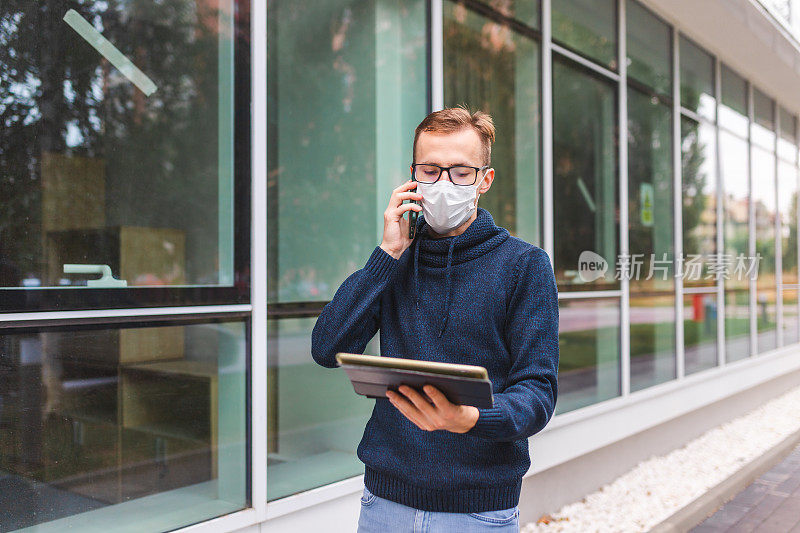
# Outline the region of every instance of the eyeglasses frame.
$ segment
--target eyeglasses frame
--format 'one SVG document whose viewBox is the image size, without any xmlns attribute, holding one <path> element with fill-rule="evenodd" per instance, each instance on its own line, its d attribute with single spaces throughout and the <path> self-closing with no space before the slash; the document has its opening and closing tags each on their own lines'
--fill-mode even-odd
<svg viewBox="0 0 800 533">
<path fill-rule="evenodd" d="M 471 186 L 477 183 L 479 171 L 491 168 L 490 164 L 479 167 L 476 167 L 468 165 L 455 165 L 448 167 L 443 167 L 438 165 L 426 163 L 413 163 L 411 166 L 411 179 L 420 183 L 431 184 L 438 182 L 441 178 L 444 172 L 447 171 L 450 182 L 457 186 Z M 475 178 L 473 182 L 469 184 L 458 184 L 453 181 L 450 173 L 450 169 L 458 167 L 471 168 L 475 170 Z M 428 166 L 434 166 L 440 169 L 439 175 L 437 177 L 433 182 L 419 182 L 415 177 L 415 173 L 416 167 L 421 165 Z"/>
</svg>

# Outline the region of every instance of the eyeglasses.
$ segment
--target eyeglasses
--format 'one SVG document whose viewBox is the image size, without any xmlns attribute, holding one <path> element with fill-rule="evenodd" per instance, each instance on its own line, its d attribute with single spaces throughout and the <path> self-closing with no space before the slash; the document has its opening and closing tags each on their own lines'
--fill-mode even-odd
<svg viewBox="0 0 800 533">
<path fill-rule="evenodd" d="M 448 167 L 443 167 L 431 164 L 412 164 L 412 175 L 413 179 L 419 182 L 428 184 L 437 182 L 442 175 L 443 171 L 447 171 L 451 182 L 456 185 L 465 186 L 469 186 L 475 184 L 479 171 L 490 168 L 488 165 L 480 167 L 465 166 L 461 165 Z"/>
</svg>

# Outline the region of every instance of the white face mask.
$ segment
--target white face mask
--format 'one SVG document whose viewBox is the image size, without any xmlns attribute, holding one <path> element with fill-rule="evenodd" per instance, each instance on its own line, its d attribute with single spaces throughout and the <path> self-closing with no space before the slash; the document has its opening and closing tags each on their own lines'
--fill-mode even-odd
<svg viewBox="0 0 800 533">
<path fill-rule="evenodd" d="M 422 205 L 425 221 L 437 234 L 444 234 L 456 228 L 465 222 L 477 208 L 477 201 L 476 192 L 483 180 L 483 176 L 480 181 L 471 186 L 459 186 L 446 179 L 442 179 L 432 184 L 418 183 L 417 190 L 423 196 Z"/>
</svg>

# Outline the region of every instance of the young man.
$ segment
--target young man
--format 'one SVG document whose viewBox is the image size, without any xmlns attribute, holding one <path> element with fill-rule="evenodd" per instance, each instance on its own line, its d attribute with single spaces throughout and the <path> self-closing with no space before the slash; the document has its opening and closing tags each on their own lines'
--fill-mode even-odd
<svg viewBox="0 0 800 533">
<path fill-rule="evenodd" d="M 381 355 L 484 366 L 492 383 L 495 407 L 485 408 L 452 404 L 440 391 L 428 385 L 422 391 L 406 387 L 377 400 L 356 454 L 365 464 L 364 490 L 358 531 L 387 533 L 421 526 L 423 531 L 518 531 L 521 481 L 530 466 L 528 438 L 543 429 L 553 414 L 557 397 L 558 341 L 558 311 L 557 290 L 549 258 L 542 249 L 510 235 L 506 229 L 496 226 L 489 212 L 476 206 L 479 196 L 489 190 L 495 176 L 489 165 L 495 130 L 490 115 L 458 107 L 430 113 L 415 130 L 412 171 L 414 179 L 394 189 L 385 212 L 383 239 L 363 267 L 345 280 L 317 320 L 312 335 L 312 355 L 317 364 L 334 369 L 336 352 L 361 353 L 379 329 Z M 414 240 L 409 239 L 409 221 L 402 215 L 409 210 L 421 211 Z M 402 203 L 406 200 L 420 200 L 422 205 Z"/>
</svg>

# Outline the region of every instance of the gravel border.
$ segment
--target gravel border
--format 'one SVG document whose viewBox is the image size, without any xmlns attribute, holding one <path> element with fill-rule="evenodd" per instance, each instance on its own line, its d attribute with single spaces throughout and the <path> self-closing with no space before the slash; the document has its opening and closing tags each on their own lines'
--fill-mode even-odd
<svg viewBox="0 0 800 533">
<path fill-rule="evenodd" d="M 713 514 L 723 505 L 790 454 L 800 442 L 800 431 L 796 431 L 777 445 L 723 481 L 652 529 L 650 533 L 681 533 L 687 531 L 700 523 Z"/>
<path fill-rule="evenodd" d="M 736 481 L 753 474 L 760 460 L 764 464 L 776 455 L 775 447 L 787 446 L 791 436 L 800 430 L 800 387 L 796 387 L 761 406 L 724 424 L 709 430 L 680 448 L 662 456 L 652 456 L 612 482 L 603 486 L 580 501 L 568 504 L 551 515 L 545 515 L 521 527 L 521 533 L 557 532 L 571 533 L 607 532 L 612 533 L 647 532 L 666 521 L 673 519 L 686 508 L 705 497 L 712 498 L 717 495 L 714 489 L 722 489 L 728 479 L 737 474 L 726 489 L 733 490 Z"/>
</svg>

